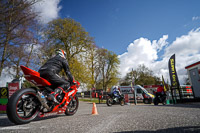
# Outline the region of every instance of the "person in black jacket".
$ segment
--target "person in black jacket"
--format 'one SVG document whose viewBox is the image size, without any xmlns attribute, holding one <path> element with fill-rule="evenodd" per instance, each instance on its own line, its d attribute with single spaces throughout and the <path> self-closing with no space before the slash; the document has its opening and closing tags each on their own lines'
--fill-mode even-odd
<svg viewBox="0 0 200 133">
<path fill-rule="evenodd" d="M 71 72 L 70 72 L 68 63 L 66 59 L 66 52 L 64 51 L 65 50 L 60 49 L 56 50 L 56 56 L 48 60 L 39 70 L 40 76 L 45 79 L 49 81 L 52 84 L 53 88 L 56 88 L 53 93 L 51 93 L 48 97 L 49 100 L 53 100 L 56 104 L 60 104 L 59 103 L 56 98 L 57 96 L 58 95 L 62 93 L 62 90 L 65 90 L 69 88 L 72 83 L 73 85 L 73 78 Z M 63 68 L 68 78 L 68 81 L 59 76 L 59 73 Z"/>
</svg>

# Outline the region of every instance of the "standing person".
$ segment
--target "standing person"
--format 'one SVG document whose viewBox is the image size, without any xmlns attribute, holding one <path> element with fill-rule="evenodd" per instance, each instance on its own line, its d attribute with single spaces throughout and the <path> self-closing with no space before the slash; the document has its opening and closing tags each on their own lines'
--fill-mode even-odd
<svg viewBox="0 0 200 133">
<path fill-rule="evenodd" d="M 56 88 L 48 97 L 49 100 L 53 100 L 55 102 L 53 103 L 59 104 L 59 103 L 56 98 L 58 95 L 62 93 L 62 90 L 67 90 L 73 83 L 73 78 L 71 72 L 70 72 L 68 63 L 66 59 L 66 52 L 64 50 L 60 49 L 59 49 L 57 50 L 56 51 L 56 56 L 55 56 L 47 61 L 39 70 L 40 76 L 45 79 L 49 81 L 52 84 L 53 88 Z M 59 76 L 59 72 L 60 73 L 63 68 L 68 78 L 68 81 Z"/>
</svg>

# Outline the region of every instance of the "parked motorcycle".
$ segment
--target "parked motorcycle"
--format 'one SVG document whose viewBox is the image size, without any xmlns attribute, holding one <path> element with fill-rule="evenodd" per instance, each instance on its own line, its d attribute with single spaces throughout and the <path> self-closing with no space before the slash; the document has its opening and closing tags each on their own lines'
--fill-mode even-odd
<svg viewBox="0 0 200 133">
<path fill-rule="evenodd" d="M 59 95 L 58 94 L 57 99 L 60 103 L 61 104 L 57 105 L 51 100 L 46 99 L 48 96 L 53 90 L 50 83 L 46 80 L 42 78 L 41 78 L 39 73 L 24 66 L 20 66 L 23 72 L 26 79 L 34 84 L 36 86 L 29 88 L 24 88 L 17 91 L 11 96 L 8 102 L 7 107 L 7 115 L 10 121 L 16 124 L 23 124 L 28 123 L 36 118 L 37 116 L 42 117 L 64 113 L 66 114 L 64 115 L 74 115 L 76 112 L 78 108 L 79 104 L 78 98 L 76 95 L 76 93 L 80 84 L 78 81 L 74 81 L 74 85 L 71 86 L 68 90 L 64 91 Z"/>
<path fill-rule="evenodd" d="M 155 97 L 153 101 L 154 101 L 154 105 L 158 105 L 159 103 L 163 103 L 161 104 L 166 105 L 166 94 L 165 94 L 154 92 Z"/>
<path fill-rule="evenodd" d="M 113 93 L 109 93 L 107 96 L 106 102 L 108 106 L 112 106 L 113 104 L 117 104 L 117 103 L 121 105 L 122 106 L 124 106 L 125 102 L 124 95 L 120 95 L 120 97 L 113 96 L 115 95 Z"/>
</svg>

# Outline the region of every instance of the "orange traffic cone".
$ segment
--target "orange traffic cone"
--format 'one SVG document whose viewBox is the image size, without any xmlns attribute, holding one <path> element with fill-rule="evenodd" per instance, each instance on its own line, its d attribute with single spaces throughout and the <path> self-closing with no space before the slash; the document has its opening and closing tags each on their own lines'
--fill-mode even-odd
<svg viewBox="0 0 200 133">
<path fill-rule="evenodd" d="M 93 103 L 92 114 L 93 115 L 98 115 L 97 108 L 96 109 L 96 105 L 97 104 Z"/>
</svg>

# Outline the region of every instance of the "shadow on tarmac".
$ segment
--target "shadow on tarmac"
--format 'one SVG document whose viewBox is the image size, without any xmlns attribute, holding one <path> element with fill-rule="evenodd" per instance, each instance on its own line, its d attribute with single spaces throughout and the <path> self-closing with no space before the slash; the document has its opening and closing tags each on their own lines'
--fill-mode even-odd
<svg viewBox="0 0 200 133">
<path fill-rule="evenodd" d="M 0 118 L 0 127 L 10 126 L 14 126 L 16 125 L 8 120 L 10 119 L 8 119 L 6 114 L 2 116 L 6 116 L 2 118 Z M 1 115 L 2 115 L 2 114 L 1 113 Z"/>
<path fill-rule="evenodd" d="M 173 128 L 161 129 L 153 131 L 142 130 L 136 131 L 129 131 L 115 132 L 113 133 L 192 133 L 190 132 L 195 133 L 199 133 L 200 131 L 200 126 L 190 126 L 186 127 L 177 127 Z"/>
<path fill-rule="evenodd" d="M 7 127 L 11 126 L 15 126 L 17 125 L 13 123 L 8 119 L 6 114 L 4 115 L 5 117 L 4 118 L 0 118 L 0 127 Z M 40 121 L 54 118 L 61 117 L 64 115 L 54 115 L 52 116 L 42 117 L 38 117 L 33 120 L 29 123 L 26 124 L 30 124 L 32 122 L 36 121 Z M 27 125 L 25 124 L 20 124 L 23 125 Z"/>
<path fill-rule="evenodd" d="M 143 107 L 151 106 L 151 107 L 153 106 L 158 107 L 162 107 L 160 106 L 165 107 L 175 107 L 190 108 L 200 108 L 200 103 L 182 103 L 172 104 L 162 105 L 160 102 L 158 105 L 150 104 L 146 104 L 140 103 L 136 105 L 134 104 L 128 105 L 129 106 L 134 106 L 132 107 L 137 106 L 145 106 Z M 95 104 L 100 105 L 106 105 L 105 107 L 114 107 L 121 106 L 120 104 L 113 104 L 112 106 L 108 106 L 105 104 L 107 103 L 99 103 L 101 104 L 97 103 Z M 94 104 L 92 102 L 88 102 L 87 104 Z M 123 105 L 126 106 L 127 106 L 127 105 Z"/>
<path fill-rule="evenodd" d="M 141 106 L 149 106 L 162 107 L 160 106 L 165 107 L 176 107 L 189 108 L 200 108 L 200 104 L 175 104 L 161 105 L 163 104 L 155 105 L 151 104 L 151 105 L 146 104 L 144 105 L 138 105 Z M 137 106 L 137 105 L 136 104 L 136 106 Z"/>
</svg>

